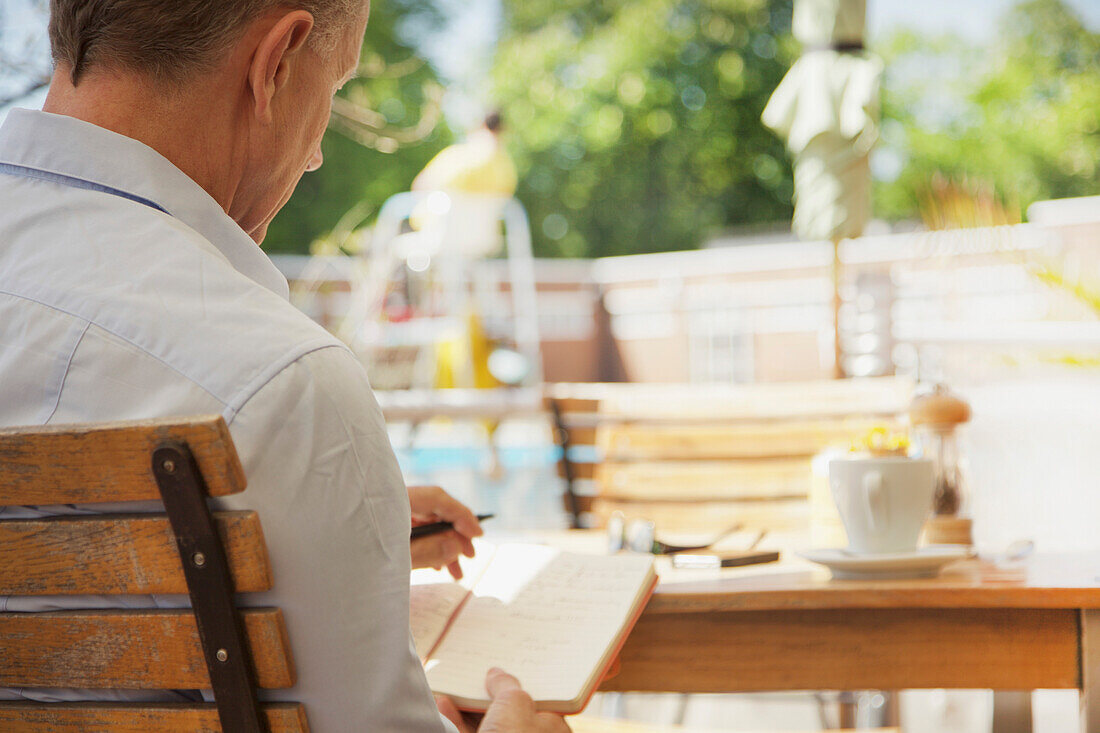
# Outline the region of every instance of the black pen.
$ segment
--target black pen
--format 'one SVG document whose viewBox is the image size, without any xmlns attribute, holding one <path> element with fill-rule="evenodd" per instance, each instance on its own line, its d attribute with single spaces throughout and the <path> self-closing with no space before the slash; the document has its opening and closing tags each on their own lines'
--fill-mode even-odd
<svg viewBox="0 0 1100 733">
<path fill-rule="evenodd" d="M 454 524 L 449 521 L 441 521 L 417 526 L 411 529 L 411 539 L 415 539 L 436 534 L 450 530 L 454 528 Z M 480 522 L 494 517 L 494 514 L 477 515 L 477 520 Z"/>
</svg>

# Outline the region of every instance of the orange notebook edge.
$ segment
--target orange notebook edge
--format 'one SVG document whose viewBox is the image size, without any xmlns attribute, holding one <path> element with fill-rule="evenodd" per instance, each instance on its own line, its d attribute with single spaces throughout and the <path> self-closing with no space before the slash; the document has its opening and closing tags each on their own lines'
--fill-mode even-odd
<svg viewBox="0 0 1100 733">
<path fill-rule="evenodd" d="M 594 677 L 595 681 L 578 707 L 561 713 L 565 715 L 574 715 L 583 711 L 587 706 L 603 681 L 611 678 L 619 673 L 621 666 L 618 662 L 621 651 L 656 590 L 660 578 L 654 573 L 652 580 L 636 611 L 623 627 L 617 642 L 610 655 L 604 668 Z"/>
</svg>

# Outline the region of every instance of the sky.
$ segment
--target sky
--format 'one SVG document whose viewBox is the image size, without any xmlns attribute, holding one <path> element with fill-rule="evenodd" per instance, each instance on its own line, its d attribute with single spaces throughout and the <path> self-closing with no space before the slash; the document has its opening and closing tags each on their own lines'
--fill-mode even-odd
<svg viewBox="0 0 1100 733">
<path fill-rule="evenodd" d="M 867 22 L 868 36 L 871 40 L 887 35 L 895 30 L 906 28 L 926 33 L 940 33 L 952 31 L 961 36 L 980 42 L 990 41 L 996 31 L 996 20 L 1019 0 L 868 0 Z M 1074 8 L 1087 26 L 1094 30 L 1100 30 L 1100 0 L 1063 0 L 1070 6 Z"/>
</svg>

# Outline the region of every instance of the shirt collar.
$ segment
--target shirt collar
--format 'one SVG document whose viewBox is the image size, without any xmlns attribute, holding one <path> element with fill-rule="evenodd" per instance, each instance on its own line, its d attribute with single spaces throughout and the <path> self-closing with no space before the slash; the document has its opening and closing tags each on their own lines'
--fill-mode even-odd
<svg viewBox="0 0 1100 733">
<path fill-rule="evenodd" d="M 289 297 L 288 282 L 267 256 L 207 192 L 169 161 L 147 145 L 93 124 L 70 117 L 32 110 L 13 109 L 0 128 L 0 161 L 74 177 L 153 201 L 177 220 L 193 229 L 212 244 L 241 273 L 285 299 Z"/>
</svg>

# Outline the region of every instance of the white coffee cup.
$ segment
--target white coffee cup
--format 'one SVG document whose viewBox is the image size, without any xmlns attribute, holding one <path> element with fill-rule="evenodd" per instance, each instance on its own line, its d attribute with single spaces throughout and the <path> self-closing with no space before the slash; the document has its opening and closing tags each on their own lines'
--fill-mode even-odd
<svg viewBox="0 0 1100 733">
<path fill-rule="evenodd" d="M 834 458 L 829 465 L 830 488 L 848 537 L 850 552 L 870 554 L 901 553 L 915 551 L 923 524 L 931 513 L 935 487 L 932 460 L 903 457 L 853 457 Z"/>
</svg>

